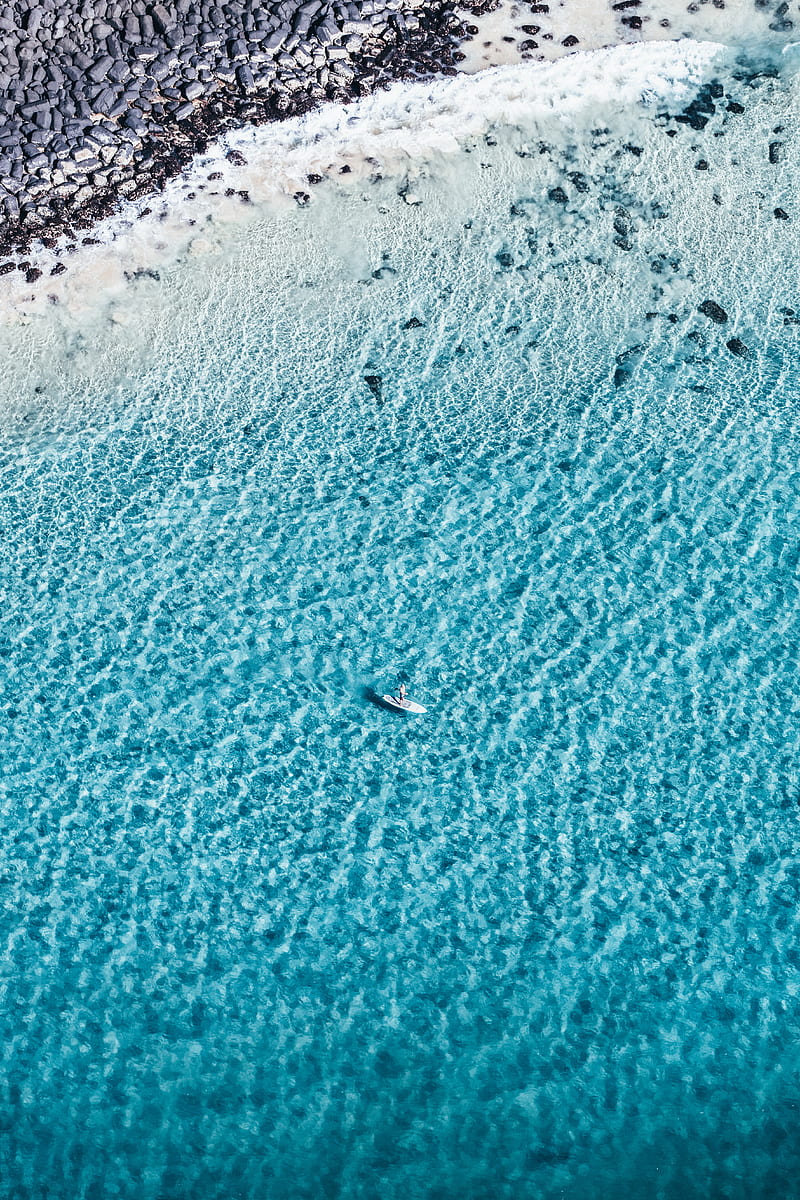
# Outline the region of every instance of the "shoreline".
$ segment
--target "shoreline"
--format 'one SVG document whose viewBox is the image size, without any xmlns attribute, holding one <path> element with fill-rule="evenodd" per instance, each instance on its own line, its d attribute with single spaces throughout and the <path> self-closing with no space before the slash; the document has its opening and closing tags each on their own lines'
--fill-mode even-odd
<svg viewBox="0 0 800 1200">
<path fill-rule="evenodd" d="M 158 194 L 216 139 L 229 130 L 300 116 L 327 102 L 349 103 L 393 82 L 455 73 L 458 36 L 465 33 L 448 0 L 422 8 L 417 0 L 361 0 L 361 4 L 328 5 L 318 0 L 297 7 L 288 25 L 281 4 L 262 16 L 270 25 L 255 27 L 248 43 L 232 25 L 215 34 L 209 21 L 188 35 L 176 22 L 181 0 L 171 16 L 161 5 L 152 6 L 156 25 L 146 12 L 139 20 L 143 37 L 148 29 L 152 45 L 120 45 L 120 35 L 101 40 L 100 49 L 114 48 L 117 56 L 101 55 L 97 69 L 72 84 L 79 99 L 14 86 L 14 101 L 3 96 L 0 71 L 0 109 L 12 110 L 0 138 L 0 258 L 20 257 L 38 243 L 50 249 L 60 237 L 76 240 L 127 201 Z M 87 101 L 80 90 L 103 72 L 121 76 L 116 90 L 106 87 L 99 99 L 89 87 Z M 134 76 L 149 99 L 135 102 L 121 86 Z M 164 55 L 174 70 L 166 75 L 156 52 L 173 45 L 183 52 Z M 211 64 L 200 78 L 194 65 L 200 50 Z M 16 269 L 36 272 L 24 264 L 1 262 L 0 276 Z M 8 57 L 9 30 L 0 37 L 0 66 Z M 65 77 L 57 62 L 45 74 Z M 88 58 L 85 48 L 72 58 L 82 63 Z M 69 121 L 76 108 L 83 112 L 79 121 Z M 269 52 L 263 49 L 266 28 L 274 28 L 266 42 Z M 248 6 L 242 8 L 244 22 L 253 14 Z M 301 40 L 296 28 L 309 30 Z M 112 27 L 99 21 L 103 34 Z M 76 43 L 61 39 L 70 51 Z"/>
<path fill-rule="evenodd" d="M 444 76 L 475 74 L 491 66 L 550 62 L 569 54 L 580 59 L 587 52 L 607 45 L 609 36 L 618 39 L 612 45 L 680 41 L 690 35 L 724 31 L 732 17 L 720 12 L 725 0 L 717 0 L 675 28 L 673 13 L 685 11 L 674 0 L 663 0 L 657 12 L 671 12 L 671 17 L 658 17 L 650 0 L 621 0 L 600 11 L 592 0 L 574 0 L 573 6 L 479 1 L 471 8 L 455 8 L 449 0 L 433 6 L 421 6 L 419 0 L 360 0 L 361 32 L 355 29 L 355 5 L 335 5 L 339 25 L 325 24 L 329 10 L 323 0 L 313 0 L 295 9 L 292 24 L 302 28 L 308 17 L 310 33 L 302 41 L 297 32 L 291 63 L 308 55 L 327 39 L 327 59 L 337 71 L 320 91 L 319 80 L 309 67 L 300 86 L 293 91 L 279 89 L 290 70 L 289 62 L 269 65 L 251 87 L 241 86 L 241 66 L 234 85 L 211 78 L 201 96 L 199 80 L 181 86 L 195 98 L 166 108 L 154 103 L 153 122 L 146 129 L 132 130 L 129 105 L 115 127 L 121 142 L 113 143 L 112 122 L 95 114 L 70 149 L 73 162 L 84 168 L 58 183 L 65 173 L 57 166 L 51 176 L 55 181 L 23 219 L 9 220 L 0 229 L 0 277 L 21 274 L 27 286 L 47 279 L 41 259 L 58 250 L 60 259 L 49 270 L 57 276 L 69 268 L 60 258 L 98 243 L 99 226 L 120 215 L 134 202 L 149 200 L 154 204 L 174 180 L 191 178 L 194 166 L 227 135 L 267 125 L 276 126 L 333 105 L 349 105 L 399 82 L 431 82 Z M 792 21 L 776 15 L 780 5 L 749 9 L 749 25 L 737 25 L 737 43 L 750 41 L 773 53 L 792 37 Z M 163 6 L 157 6 L 163 44 L 180 41 Z M 306 203 L 315 184 L 322 181 L 312 171 L 294 197 Z M 8 189 L 14 176 L 0 175 L 0 203 L 8 214 Z M 226 154 L 230 165 L 247 165 L 240 152 L 233 148 Z M 251 200 L 247 188 L 226 188 L 244 204 Z M 24 167 L 40 161 L 34 155 L 13 169 L 25 179 Z M 41 185 L 47 171 L 40 163 L 31 177 Z M 57 110 L 34 116 L 58 125 Z M 197 34 L 196 43 L 223 41 L 209 34 Z M 273 23 L 282 19 L 283 5 L 272 12 Z M 87 162 L 101 163 L 102 169 L 91 174 Z M 534 10 L 538 43 L 530 35 Z M 728 15 L 744 5 L 738 0 L 726 10 Z M 264 43 L 264 25 L 252 30 Z M 126 164 L 117 166 L 121 146 Z M 282 35 L 268 38 L 283 47 Z M 146 15 L 140 19 L 140 29 L 147 29 Z M 230 39 L 222 53 L 231 56 Z M 160 92 L 175 91 L 162 82 Z M 134 216 L 148 216 L 148 206 Z"/>
<path fill-rule="evenodd" d="M 326 105 L 302 117 L 263 127 L 251 126 L 227 132 L 157 196 L 130 203 L 98 225 L 86 245 L 47 247 L 32 257 L 40 276 L 31 285 L 21 274 L 9 275 L 0 291 L 0 321 L 9 326 L 51 314 L 61 326 L 107 309 L 114 324 L 126 324 L 125 302 L 119 303 L 129 286 L 137 287 L 184 257 L 203 259 L 222 251 L 237 229 L 295 209 L 302 227 L 305 209 L 327 208 L 339 194 L 368 199 L 409 214 L 425 201 L 426 178 L 457 169 L 457 159 L 506 132 L 524 147 L 532 137 L 543 145 L 563 136 L 565 129 L 584 130 L 588 123 L 616 124 L 621 111 L 633 121 L 649 121 L 655 106 L 679 112 L 730 56 L 720 44 L 691 42 L 617 47 L 575 56 L 569 62 L 501 67 L 475 75 L 392 86 L 351 105 Z"/>
</svg>

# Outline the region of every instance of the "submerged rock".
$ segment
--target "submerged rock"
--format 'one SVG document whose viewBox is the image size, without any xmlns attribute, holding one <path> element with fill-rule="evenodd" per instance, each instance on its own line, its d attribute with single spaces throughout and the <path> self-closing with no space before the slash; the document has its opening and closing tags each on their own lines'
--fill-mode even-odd
<svg viewBox="0 0 800 1200">
<path fill-rule="evenodd" d="M 382 376 L 374 374 L 364 375 L 364 381 L 372 394 L 378 402 L 382 401 Z"/>
<path fill-rule="evenodd" d="M 716 106 L 714 101 L 722 96 L 724 91 L 719 81 L 712 81 L 711 83 L 701 88 L 694 99 L 683 111 L 674 118 L 676 122 L 686 124 L 695 131 L 703 130 L 711 117 L 716 113 Z"/>
<path fill-rule="evenodd" d="M 614 388 L 619 389 L 627 383 L 632 375 L 635 368 L 638 363 L 645 348 L 643 344 L 636 344 L 619 353 L 616 358 L 616 367 L 613 378 Z"/>
<path fill-rule="evenodd" d="M 730 339 L 726 342 L 727 349 L 735 356 L 745 358 L 750 356 L 749 348 L 738 338 L 735 337 Z"/>
<path fill-rule="evenodd" d="M 579 171 L 574 171 L 569 173 L 568 177 L 578 193 L 584 194 L 589 191 L 590 187 L 589 182 L 584 174 Z"/>
<path fill-rule="evenodd" d="M 720 324 L 726 323 L 728 319 L 728 314 L 718 303 L 712 300 L 704 300 L 698 307 L 698 311 L 702 314 L 706 316 L 715 323 Z"/>
</svg>

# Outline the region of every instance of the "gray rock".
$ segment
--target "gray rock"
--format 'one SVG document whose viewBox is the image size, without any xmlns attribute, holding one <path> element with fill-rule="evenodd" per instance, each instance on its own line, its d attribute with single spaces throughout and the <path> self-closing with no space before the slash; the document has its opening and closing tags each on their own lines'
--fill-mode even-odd
<svg viewBox="0 0 800 1200">
<path fill-rule="evenodd" d="M 239 84 L 243 91 L 247 93 L 252 93 L 255 89 L 255 81 L 253 73 L 249 65 L 245 64 L 237 69 L 236 76 Z"/>
<path fill-rule="evenodd" d="M 111 81 L 117 84 L 123 84 L 131 75 L 131 69 L 127 62 L 123 61 L 122 59 L 118 59 L 109 70 L 108 77 Z"/>
<path fill-rule="evenodd" d="M 109 128 L 99 123 L 86 132 L 85 140 L 86 146 L 107 147 L 116 143 L 116 138 Z"/>
<path fill-rule="evenodd" d="M 145 134 L 148 129 L 144 120 L 144 115 L 139 109 L 131 107 L 121 121 L 125 127 L 135 132 L 141 136 Z"/>
<path fill-rule="evenodd" d="M 160 34 L 165 34 L 174 28 L 176 23 L 163 4 L 154 4 L 151 10 L 152 19 L 156 29 Z"/>
<path fill-rule="evenodd" d="M 341 36 L 341 32 L 334 22 L 330 18 L 326 18 L 317 28 L 314 35 L 322 46 L 327 46 L 338 40 Z"/>
<path fill-rule="evenodd" d="M 151 80 L 158 82 L 168 79 L 172 74 L 174 69 L 174 65 L 159 58 L 150 64 L 149 71 Z M 152 92 L 152 86 L 145 84 L 144 86 Z"/>
<path fill-rule="evenodd" d="M 49 101 L 39 101 L 22 106 L 19 111 L 26 118 L 31 119 L 37 114 L 41 112 L 47 112 L 51 108 Z"/>
<path fill-rule="evenodd" d="M 107 76 L 110 69 L 115 65 L 113 58 L 109 55 L 104 55 L 91 67 L 87 73 L 89 78 L 96 83 L 101 83 Z"/>
<path fill-rule="evenodd" d="M 311 14 L 299 11 L 294 18 L 292 26 L 293 31 L 301 37 L 306 35 L 310 27 L 312 18 Z"/>
</svg>

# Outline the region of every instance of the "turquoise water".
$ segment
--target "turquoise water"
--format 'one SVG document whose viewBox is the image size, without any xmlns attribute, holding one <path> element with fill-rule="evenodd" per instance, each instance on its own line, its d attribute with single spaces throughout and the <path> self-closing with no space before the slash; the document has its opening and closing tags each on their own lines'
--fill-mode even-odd
<svg viewBox="0 0 800 1200">
<path fill-rule="evenodd" d="M 7 369 L 2 466 L 2 1041 L 0 1167 L 3 1195 L 30 1198 L 494 1197 L 771 1197 L 797 1195 L 800 1010 L 797 712 L 799 450 L 797 225 L 772 216 L 796 194 L 794 80 L 725 78 L 744 114 L 717 111 L 699 133 L 652 108 L 534 144 L 523 130 L 503 130 L 415 185 L 422 205 L 406 206 L 392 182 L 322 192 L 313 208 L 253 221 L 209 264 L 182 262 L 131 288 L 132 325 L 21 331 Z M 402 679 L 430 711 L 423 719 L 397 717 L 374 700 Z M 723 326 L 696 311 L 710 297 L 729 313 Z M 779 136 L 786 150 L 776 166 L 765 148 Z"/>
</svg>

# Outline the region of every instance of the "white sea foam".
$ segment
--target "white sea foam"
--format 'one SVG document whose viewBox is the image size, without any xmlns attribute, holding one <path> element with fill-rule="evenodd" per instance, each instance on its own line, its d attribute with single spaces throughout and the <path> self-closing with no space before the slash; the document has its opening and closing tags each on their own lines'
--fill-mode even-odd
<svg viewBox="0 0 800 1200">
<path fill-rule="evenodd" d="M 501 0 L 497 7 L 480 17 L 468 16 L 468 22 L 479 31 L 463 43 L 461 49 L 465 56 L 461 69 L 472 73 L 491 66 L 516 63 L 523 60 L 551 61 L 569 54 L 620 44 L 685 39 L 712 41 L 739 47 L 781 46 L 792 33 L 791 26 L 776 15 L 775 6 L 757 7 L 749 0 L 705 0 L 687 4 L 685 0 L 642 0 L 631 8 L 613 8 L 617 0 L 563 0 L 549 4 L 547 12 L 532 12 L 530 5 L 513 0 Z"/>
<path fill-rule="evenodd" d="M 601 122 L 627 109 L 633 122 L 655 104 L 680 104 L 731 55 L 720 44 L 686 41 L 623 46 L 577 55 L 549 64 L 522 64 L 422 83 L 400 84 L 350 105 L 329 105 L 303 117 L 264 127 L 247 127 L 222 137 L 160 196 L 127 206 L 92 232 L 102 242 L 65 254 L 63 246 L 28 257 L 44 274 L 34 286 L 17 274 L 4 277 L 0 285 L 0 320 L 10 324 L 48 313 L 79 320 L 122 295 L 131 274 L 153 269 L 184 254 L 204 256 L 221 251 L 233 226 L 266 214 L 273 205 L 291 203 L 299 191 L 314 196 L 309 174 L 332 178 L 349 188 L 378 173 L 395 178 L 409 203 L 414 203 L 414 179 L 494 128 L 514 127 L 532 135 L 554 137 Z M 226 156 L 234 149 L 245 157 L 247 165 L 233 165 Z M 127 318 L 124 304 L 116 303 L 113 319 L 123 324 Z M 49 274 L 57 261 L 65 261 L 69 270 L 55 277 Z M 244 204 L 240 192 L 248 192 L 250 204 Z"/>
</svg>

